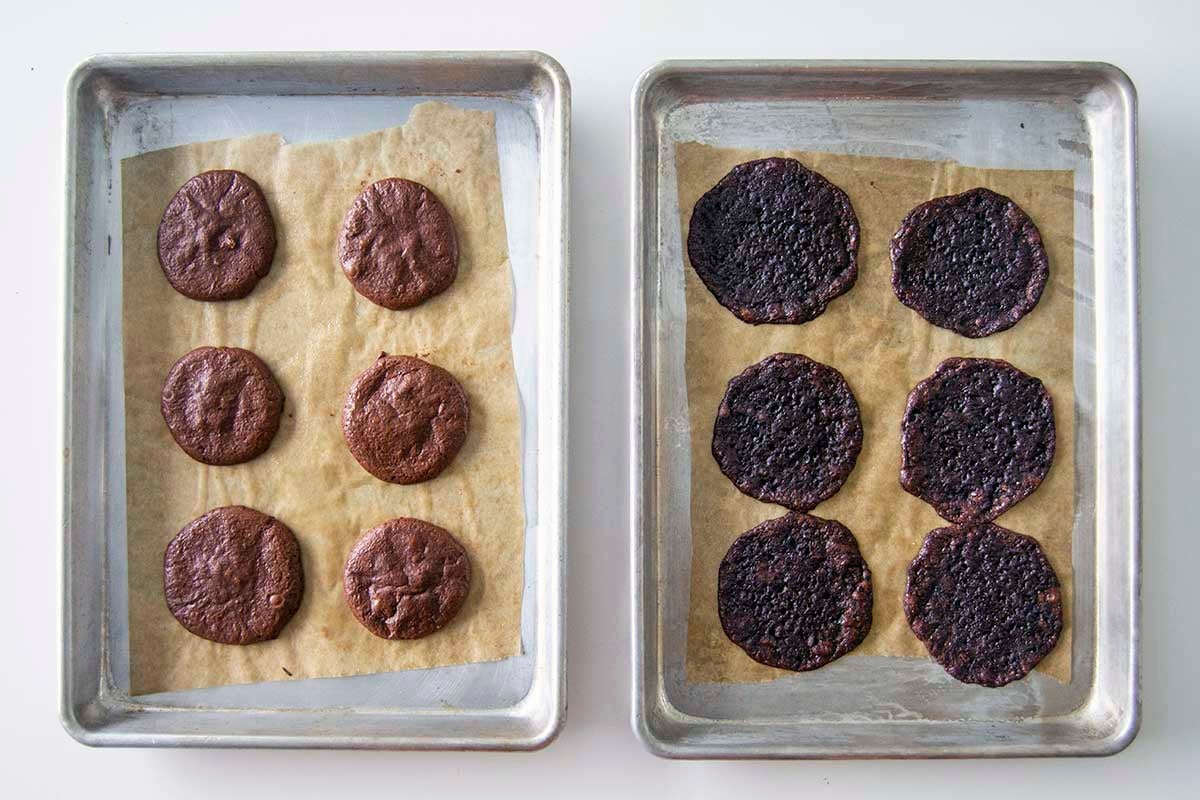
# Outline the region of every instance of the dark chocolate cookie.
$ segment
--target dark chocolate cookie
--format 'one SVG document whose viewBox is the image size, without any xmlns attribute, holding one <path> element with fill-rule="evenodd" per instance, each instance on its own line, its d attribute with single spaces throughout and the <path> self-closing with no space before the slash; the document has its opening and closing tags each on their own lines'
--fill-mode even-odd
<svg viewBox="0 0 1200 800">
<path fill-rule="evenodd" d="M 793 159 L 769 158 L 740 164 L 700 198 L 692 212 L 687 243 L 688 256 L 699 277 L 717 300 L 742 320 L 749 323 L 804 323 L 822 314 L 831 300 L 851 289 L 857 277 L 858 221 L 847 194 L 820 175 Z"/>
<path fill-rule="evenodd" d="M 250 644 L 276 638 L 297 610 L 305 587 L 298 543 L 292 532 L 275 518 L 243 506 L 230 506 L 214 509 L 186 525 L 167 546 L 164 559 L 164 590 L 167 606 L 178 621 L 193 634 L 223 644 Z"/>
<path fill-rule="evenodd" d="M 360 623 L 376 636 L 392 640 L 421 638 L 443 628 L 460 610 L 469 592 L 471 577 L 470 561 L 464 549 L 450 533 L 432 523 L 410 518 L 395 518 L 369 530 L 356 543 L 347 561 L 344 574 L 344 593 L 349 607 Z"/>
<path fill-rule="evenodd" d="M 378 305 L 394 310 L 415 306 L 447 289 L 457 276 L 458 248 L 454 223 L 449 213 L 433 192 L 416 182 L 398 178 L 388 178 L 371 184 L 359 194 L 345 218 L 339 239 L 339 255 L 343 270 L 357 292 Z"/>
<path fill-rule="evenodd" d="M 279 427 L 284 401 L 283 393 L 268 367 L 251 351 L 233 347 L 201 347 L 191 351 L 178 360 L 168 373 L 161 395 L 161 413 L 175 441 L 193 459 L 210 465 L 230 465 L 246 462 L 258 456 L 268 448 Z"/>
<path fill-rule="evenodd" d="M 836 493 L 851 472 L 861 448 L 863 431 L 856 399 L 839 371 L 801 355 L 781 353 L 769 356 L 731 379 L 717 414 L 711 450 L 722 472 L 744 493 L 762 501 L 775 503 L 804 512 Z"/>
<path fill-rule="evenodd" d="M 1041 381 L 1000 360 L 969 358 L 944 359 L 932 376 L 922 381 L 910 392 L 901 424 L 902 459 L 900 481 L 905 490 L 931 504 L 942 518 L 959 523 L 991 520 L 1033 492 L 1048 473 L 1054 456 L 1056 439 L 1052 400 Z"/>
<path fill-rule="evenodd" d="M 381 355 L 374 364 L 356 378 L 347 394 L 342 415 L 344 437 L 351 452 L 362 467 L 379 479 L 398 484 L 413 484 L 434 478 L 449 465 L 465 441 L 468 426 L 469 408 L 465 392 L 452 375 L 444 369 L 414 357 Z"/>
<path fill-rule="evenodd" d="M 1037 304 L 1049 276 L 1048 260 L 1039 230 L 1022 209 L 1009 198 L 980 187 L 957 195 L 935 198 L 911 210 L 891 240 L 892 284 L 898 299 L 933 324 L 971 338 L 979 338 L 1010 328 Z"/>
<path fill-rule="evenodd" d="M 804 514 L 792 513 L 763 523 L 742 534 L 729 548 L 718 570 L 718 612 L 725 634 L 757 662 L 798 672 L 816 669 L 848 653 L 864 640 L 871 627 L 873 594 L 870 571 L 851 532 L 838 522 Z"/>
<path fill-rule="evenodd" d="M 1024 677 L 1055 647 L 1064 624 L 1059 580 L 1036 540 L 990 523 L 939 528 L 928 534 L 920 551 L 909 567 L 904 609 L 909 625 L 934 658 L 954 679 L 996 688 Z"/>
<path fill-rule="evenodd" d="M 157 234 L 158 257 L 166 278 L 177 291 L 191 299 L 209 301 L 230 300 L 245 297 L 270 270 L 276 246 L 276 232 L 273 218 L 261 189 L 249 176 L 234 170 L 212 170 L 193 177 L 178 190 L 165 209 Z"/>
</svg>

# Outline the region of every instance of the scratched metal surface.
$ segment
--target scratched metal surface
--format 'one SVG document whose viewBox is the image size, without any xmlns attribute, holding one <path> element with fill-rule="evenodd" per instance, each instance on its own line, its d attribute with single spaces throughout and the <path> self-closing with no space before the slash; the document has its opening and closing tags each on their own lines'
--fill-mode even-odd
<svg viewBox="0 0 1200 800">
<path fill-rule="evenodd" d="M 666 62 L 645 73 L 633 96 L 633 374 L 632 511 L 634 727 L 650 751 L 669 757 L 889 757 L 1100 754 L 1121 749 L 1136 734 L 1138 709 L 1137 663 L 1138 489 L 1134 92 L 1126 77 L 1113 67 L 1093 64 L 814 62 Z M 691 560 L 689 427 L 684 372 L 684 271 L 673 148 L 680 140 L 747 148 L 798 148 L 851 154 L 955 160 L 970 166 L 1074 170 L 1076 179 L 1075 340 L 1076 491 L 1073 565 L 1075 576 L 1073 679 L 1064 685 L 1038 673 L 1001 691 L 959 684 L 928 658 L 862 657 L 762 684 L 689 684 L 683 679 Z"/>
<path fill-rule="evenodd" d="M 68 91 L 68 130 L 66 437 L 69 447 L 64 476 L 63 720 L 71 734 L 92 745 L 151 745 L 526 749 L 544 745 L 558 732 L 565 710 L 565 665 L 562 630 L 564 572 L 566 188 L 570 91 L 559 65 L 539 53 L 449 53 L 102 57 L 80 66 Z M 265 683 L 129 697 L 123 407 L 120 319 L 120 159 L 176 144 L 276 131 L 288 141 L 330 140 L 404 123 L 412 106 L 431 97 L 495 113 L 514 292 L 513 348 L 521 406 L 526 539 L 521 655 L 497 662 L 351 677 Z"/>
</svg>

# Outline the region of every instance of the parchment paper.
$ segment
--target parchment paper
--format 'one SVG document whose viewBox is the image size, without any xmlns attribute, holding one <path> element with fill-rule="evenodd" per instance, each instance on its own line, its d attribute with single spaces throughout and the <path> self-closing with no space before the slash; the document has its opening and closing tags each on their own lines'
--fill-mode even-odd
<svg viewBox="0 0 1200 800">
<path fill-rule="evenodd" d="M 968 168 L 954 163 L 813 153 L 720 149 L 697 143 L 681 143 L 675 148 L 683 243 L 695 202 L 736 164 L 772 155 L 794 156 L 848 193 L 861 225 L 858 283 L 816 319 L 802 325 L 748 325 L 738 320 L 712 297 L 688 262 L 685 267 L 687 320 L 686 375 L 691 433 L 691 511 L 693 548 L 686 670 L 689 682 L 758 682 L 792 674 L 755 663 L 723 635 L 716 609 L 717 569 L 730 543 L 745 530 L 787 510 L 746 497 L 721 473 L 711 454 L 712 423 L 729 378 L 774 352 L 797 352 L 833 366 L 844 374 L 860 406 L 864 431 L 863 449 L 845 486 L 811 513 L 843 522 L 855 535 L 872 572 L 874 593 L 873 626 L 866 640 L 849 655 L 928 656 L 904 620 L 902 603 L 907 567 L 928 531 L 946 524 L 928 505 L 900 489 L 899 425 L 908 391 L 948 356 L 1002 357 L 1045 383 L 1054 401 L 1057 442 L 1054 464 L 1040 488 L 996 520 L 1000 525 L 1038 538 L 1062 583 L 1067 623 L 1059 643 L 1037 668 L 1062 682 L 1070 679 L 1072 577 L 1071 542 L 1074 503 L 1073 280 L 1073 174 L 1069 171 L 1017 171 Z M 1038 306 L 1012 329 L 975 341 L 931 325 L 896 299 L 891 287 L 888 242 L 909 210 L 923 201 L 982 185 L 1011 197 L 1025 209 L 1042 232 L 1050 261 L 1050 278 Z"/>
<path fill-rule="evenodd" d="M 519 653 L 524 523 L 521 485 L 518 397 L 510 342 L 512 294 L 493 114 L 428 102 L 415 108 L 406 125 L 338 141 L 284 145 L 278 136 L 266 135 L 183 146 L 126 159 L 122 164 L 124 332 L 131 693 L 135 694 L 261 681 L 339 676 L 502 659 Z M 244 647 L 213 644 L 189 633 L 170 616 L 162 592 L 162 559 L 166 544 L 183 525 L 213 507 L 243 504 L 277 517 L 291 528 L 301 544 L 306 587 L 301 607 L 278 640 Z M 388 485 L 362 470 L 344 445 L 339 413 L 350 381 L 382 352 L 418 355 L 450 370 L 463 385 L 471 405 L 471 427 L 464 447 L 446 471 L 432 481 L 410 486 Z M 271 272 L 246 299 L 222 303 L 195 302 L 173 291 L 156 261 L 156 231 L 163 210 L 177 188 L 194 174 L 213 168 L 239 168 L 260 183 L 275 217 L 279 243 Z M 334 246 L 344 213 L 365 184 L 391 175 L 420 181 L 436 193 L 455 219 L 460 249 L 459 277 L 447 291 L 412 310 L 388 311 L 359 296 L 340 271 Z M 473 560 L 471 596 L 451 625 L 424 640 L 391 642 L 376 638 L 354 620 L 342 597 L 342 569 L 351 545 L 369 527 L 396 516 L 416 516 L 446 528 L 460 540 Z M 173 443 L 158 408 L 163 379 L 176 359 L 200 345 L 240 346 L 254 351 L 271 367 L 285 394 L 284 420 L 268 452 L 246 465 L 215 467 L 194 462 Z"/>
</svg>

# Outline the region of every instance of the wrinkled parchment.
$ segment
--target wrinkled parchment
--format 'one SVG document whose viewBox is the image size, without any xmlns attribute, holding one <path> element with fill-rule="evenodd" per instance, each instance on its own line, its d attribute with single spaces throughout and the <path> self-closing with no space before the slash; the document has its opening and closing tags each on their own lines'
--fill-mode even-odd
<svg viewBox="0 0 1200 800">
<path fill-rule="evenodd" d="M 1004 358 L 1045 383 L 1054 401 L 1057 442 L 1055 461 L 1042 487 L 998 518 L 997 524 L 1038 538 L 1061 581 L 1067 624 L 1057 646 L 1037 668 L 1062 682 L 1070 679 L 1072 577 L 1071 544 L 1074 498 L 1073 283 L 1073 174 L 1069 171 L 1023 171 L 968 168 L 955 163 L 815 153 L 720 149 L 697 143 L 680 143 L 675 151 L 685 259 L 688 225 L 695 202 L 737 163 L 774 155 L 797 158 L 848 193 L 861 225 L 858 283 L 816 319 L 802 325 L 751 325 L 742 323 L 713 298 L 688 263 L 685 268 L 687 321 L 686 369 L 691 439 L 691 510 L 693 551 L 686 671 L 689 682 L 758 682 L 790 673 L 755 663 L 723 634 L 716 610 L 717 569 L 729 545 L 740 533 L 787 510 L 743 496 L 721 472 L 711 454 L 712 423 L 729 378 L 774 352 L 798 352 L 839 369 L 856 395 L 865 431 L 862 452 L 845 486 L 811 513 L 842 522 L 855 534 L 873 575 L 874 619 L 869 637 L 850 655 L 927 656 L 927 652 L 908 627 L 901 608 L 907 567 L 928 531 L 946 524 L 928 505 L 900 489 L 899 425 L 908 392 L 947 356 Z M 974 341 L 932 325 L 897 300 L 890 285 L 889 240 L 909 210 L 923 201 L 978 186 L 987 187 L 1015 199 L 1039 227 L 1049 254 L 1050 278 L 1038 306 L 1012 329 Z"/>
<path fill-rule="evenodd" d="M 126 159 L 122 165 L 124 333 L 131 689 L 134 694 L 252 682 L 350 675 L 500 659 L 519 654 L 524 522 L 521 486 L 518 397 L 510 342 L 512 293 L 493 114 L 428 102 L 413 109 L 407 125 L 338 141 L 284 145 L 278 136 L 266 135 L 183 146 Z M 213 507 L 243 504 L 277 517 L 292 529 L 301 544 L 306 587 L 303 603 L 278 640 L 242 647 L 210 643 L 189 633 L 169 614 L 162 592 L 162 558 L 167 542 L 188 522 Z M 466 444 L 446 471 L 427 483 L 403 487 L 378 481 L 359 466 L 343 443 L 339 409 L 352 379 L 383 352 L 418 355 L 450 370 L 463 385 L 472 406 Z M 193 301 L 173 291 L 161 272 L 156 255 L 156 230 L 167 201 L 189 177 L 214 167 L 243 170 L 261 185 L 275 218 L 279 243 L 271 272 L 246 299 L 221 303 Z M 415 516 L 445 527 L 461 541 L 472 559 L 473 587 L 463 610 L 445 629 L 422 640 L 389 642 L 375 637 L 355 621 L 342 597 L 344 559 L 362 531 L 395 516 Z M 339 268 L 335 243 L 343 216 L 362 187 L 392 175 L 430 186 L 455 218 L 460 250 L 459 276 L 449 290 L 414 309 L 390 312 L 357 295 Z M 161 385 L 174 360 L 202 344 L 252 349 L 270 366 L 285 394 L 284 419 L 268 452 L 246 465 L 215 467 L 196 463 L 174 444 L 159 411 Z"/>
</svg>

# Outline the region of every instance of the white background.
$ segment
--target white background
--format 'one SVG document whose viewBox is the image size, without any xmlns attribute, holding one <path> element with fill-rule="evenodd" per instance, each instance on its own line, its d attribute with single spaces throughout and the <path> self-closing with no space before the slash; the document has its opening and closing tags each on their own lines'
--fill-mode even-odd
<svg viewBox="0 0 1200 800">
<path fill-rule="evenodd" d="M 1200 265 L 1196 240 L 1200 222 L 1200 13 L 1197 2 L 990 0 L 974 10 L 971 3 L 719 0 L 658 4 L 605 0 L 572 7 L 569 2 L 425 0 L 415 4 L 294 0 L 274 7 L 229 2 L 88 2 L 73 8 L 26 0 L 0 16 L 0 68 L 5 79 L 0 126 L 0 369 L 1 614 L 0 791 L 4 796 L 203 797 L 218 795 L 297 798 L 346 794 L 382 797 L 650 797 L 917 796 L 1026 797 L 1198 796 L 1200 785 L 1191 763 L 1200 753 L 1200 649 L 1197 645 L 1198 476 L 1196 315 Z M 1143 615 L 1144 719 L 1140 735 L 1125 753 L 1106 760 L 784 763 L 676 763 L 644 753 L 629 728 L 627 509 L 628 97 L 637 74 L 658 60 L 683 57 L 1084 59 L 1111 61 L 1129 72 L 1139 92 L 1144 476 Z M 69 739 L 57 721 L 57 550 L 60 393 L 64 84 L 73 65 L 95 51 L 540 49 L 558 58 L 570 76 L 573 92 L 569 712 L 565 732 L 546 751 L 508 754 L 89 750 Z"/>
</svg>

